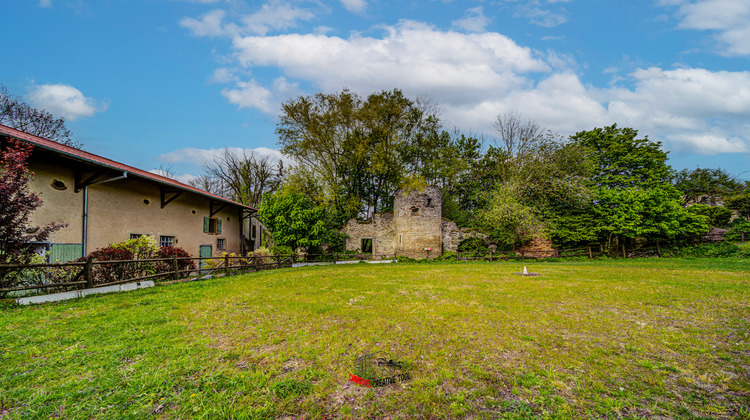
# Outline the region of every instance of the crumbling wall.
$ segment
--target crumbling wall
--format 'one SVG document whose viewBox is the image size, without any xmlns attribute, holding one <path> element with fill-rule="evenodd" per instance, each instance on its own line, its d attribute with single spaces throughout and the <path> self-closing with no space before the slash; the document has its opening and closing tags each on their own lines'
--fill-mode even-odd
<svg viewBox="0 0 750 420">
<path fill-rule="evenodd" d="M 555 257 L 556 253 L 553 242 L 547 235 L 542 234 L 533 238 L 526 244 L 518 248 L 516 252 L 520 254 L 523 251 L 526 256 L 533 257 Z"/>
<path fill-rule="evenodd" d="M 460 244 L 463 240 L 476 237 L 486 239 L 488 235 L 465 228 L 458 228 L 455 222 L 443 219 L 442 224 L 442 235 L 443 251 L 457 251 Z"/>
<path fill-rule="evenodd" d="M 369 221 L 359 221 L 355 219 L 350 219 L 341 231 L 350 237 L 346 238 L 345 247 L 346 251 L 354 251 L 361 250 L 362 239 L 369 238 L 373 240 L 373 254 L 379 255 L 392 254 L 394 253 L 395 232 L 394 231 L 393 214 L 389 213 L 375 214 Z"/>
<path fill-rule="evenodd" d="M 394 222 L 396 234 L 395 253 L 412 258 L 423 258 L 428 257 L 432 258 L 440 255 L 442 250 L 442 211 L 441 192 L 439 188 L 434 186 L 429 186 L 421 190 L 400 190 L 396 193 L 394 201 Z"/>
</svg>

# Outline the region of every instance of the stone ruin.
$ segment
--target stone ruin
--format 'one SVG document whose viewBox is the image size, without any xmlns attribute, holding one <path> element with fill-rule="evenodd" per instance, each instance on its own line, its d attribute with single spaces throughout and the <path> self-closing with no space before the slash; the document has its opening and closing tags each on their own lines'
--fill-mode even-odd
<svg viewBox="0 0 750 420">
<path fill-rule="evenodd" d="M 442 196 L 440 188 L 431 185 L 421 190 L 400 190 L 395 193 L 393 213 L 375 213 L 370 220 L 364 221 L 350 219 L 341 231 L 348 236 L 345 243 L 345 250 L 365 252 L 384 257 L 391 255 L 404 256 L 417 259 L 438 257 L 444 251 L 456 251 L 461 241 L 465 238 L 484 235 L 464 229 L 459 229 L 455 223 L 442 218 Z"/>
</svg>

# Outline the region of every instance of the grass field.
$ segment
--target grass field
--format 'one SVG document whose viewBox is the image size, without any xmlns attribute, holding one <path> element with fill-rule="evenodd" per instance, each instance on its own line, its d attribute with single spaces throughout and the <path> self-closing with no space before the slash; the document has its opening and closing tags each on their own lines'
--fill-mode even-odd
<svg viewBox="0 0 750 420">
<path fill-rule="evenodd" d="M 750 260 L 731 259 L 717 260 L 644 259 L 640 260 L 525 263 L 539 278 L 513 275 L 523 268 L 517 263 L 372 264 L 285 269 L 29 307 L 0 308 L 0 418 L 515 418 L 750 418 Z M 356 356 L 379 350 L 406 362 L 413 379 L 381 388 L 365 388 L 348 381 Z"/>
</svg>

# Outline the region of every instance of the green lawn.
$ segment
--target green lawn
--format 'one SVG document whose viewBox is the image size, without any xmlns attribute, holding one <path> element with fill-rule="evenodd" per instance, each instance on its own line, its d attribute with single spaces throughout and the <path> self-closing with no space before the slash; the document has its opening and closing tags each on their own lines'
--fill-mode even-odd
<svg viewBox="0 0 750 420">
<path fill-rule="evenodd" d="M 523 277 L 512 274 L 523 269 L 519 263 L 364 264 L 276 270 L 31 307 L 0 308 L 0 418 L 488 418 L 750 418 L 750 259 L 710 260 L 644 259 L 525 264 L 540 277 Z M 380 388 L 366 388 L 347 381 L 356 357 L 371 351 L 382 351 L 410 365 L 412 380 Z"/>
</svg>

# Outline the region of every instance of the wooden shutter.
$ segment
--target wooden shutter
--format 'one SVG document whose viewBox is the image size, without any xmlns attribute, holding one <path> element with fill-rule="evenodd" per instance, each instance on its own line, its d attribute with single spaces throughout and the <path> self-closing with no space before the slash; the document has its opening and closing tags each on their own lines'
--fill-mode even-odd
<svg viewBox="0 0 750 420">
<path fill-rule="evenodd" d="M 203 222 L 203 232 L 205 233 L 209 233 L 210 223 L 210 218 L 208 217 L 204 217 Z"/>
<path fill-rule="evenodd" d="M 217 234 L 221 234 L 222 232 L 222 221 L 221 219 L 217 219 Z"/>
</svg>

